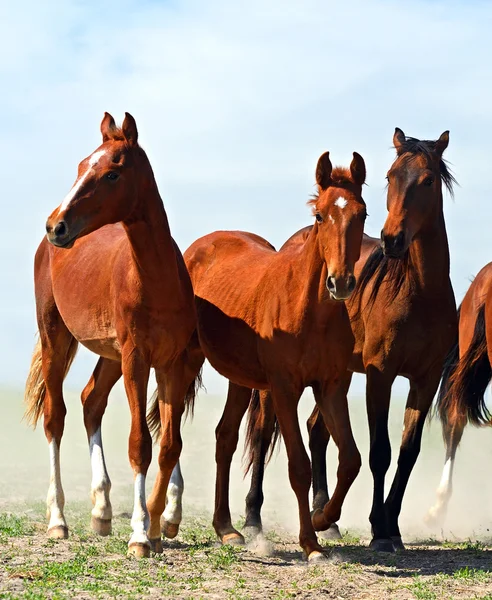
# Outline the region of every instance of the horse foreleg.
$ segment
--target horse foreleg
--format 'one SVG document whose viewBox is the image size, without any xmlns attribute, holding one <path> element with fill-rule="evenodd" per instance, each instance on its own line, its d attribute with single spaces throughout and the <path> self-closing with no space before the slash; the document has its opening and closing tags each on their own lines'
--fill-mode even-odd
<svg viewBox="0 0 492 600">
<path fill-rule="evenodd" d="M 391 389 L 395 376 L 380 371 L 377 367 L 370 365 L 366 368 L 366 398 L 370 438 L 369 464 L 373 477 L 373 501 L 370 516 L 373 537 L 370 546 L 375 551 L 394 552 L 395 548 L 391 539 L 384 504 L 384 491 L 385 477 L 391 461 L 391 448 L 388 430 L 388 420 Z"/>
<path fill-rule="evenodd" d="M 272 387 L 272 397 L 275 411 L 286 448 L 288 457 L 288 467 L 290 483 L 298 501 L 300 526 L 299 541 L 309 561 L 315 561 L 321 558 L 323 549 L 318 543 L 311 519 L 309 504 L 309 491 L 311 479 L 311 473 L 310 462 L 304 446 L 300 429 L 297 411 L 301 390 L 295 390 L 286 386 L 284 382 L 273 382 Z"/>
<path fill-rule="evenodd" d="M 177 535 L 182 516 L 181 503 L 181 495 L 184 487 L 178 463 L 182 447 L 181 428 L 181 421 L 186 405 L 191 405 L 195 398 L 196 386 L 195 381 L 203 364 L 204 358 L 200 350 L 197 346 L 193 351 L 187 350 L 175 361 L 171 368 L 165 371 L 156 369 L 156 373 L 158 388 L 158 407 L 160 418 L 160 446 L 158 458 L 158 464 L 159 468 L 148 504 L 150 518 L 149 535 L 153 550 L 157 552 L 162 552 L 161 528 L 166 537 L 171 538 Z M 164 517 L 161 523 L 161 517 L 164 512 Z M 166 498 L 169 504 L 166 508 Z"/>
<path fill-rule="evenodd" d="M 390 536 L 396 549 L 404 549 L 399 528 L 398 521 L 404 494 L 409 478 L 420 452 L 422 433 L 428 411 L 438 387 L 440 376 L 440 370 L 427 376 L 424 384 L 414 381 L 410 381 L 410 389 L 407 401 L 404 418 L 404 427 L 398 462 L 397 470 L 387 499 L 385 503 L 385 507 Z"/>
<path fill-rule="evenodd" d="M 361 467 L 361 457 L 354 439 L 351 427 L 348 409 L 347 394 L 351 379 L 351 374 L 347 372 L 347 378 L 336 384 L 327 381 L 321 386 L 314 386 L 315 399 L 325 422 L 339 450 L 339 466 L 337 472 L 337 483 L 332 498 L 320 509 L 315 510 L 312 519 L 315 530 L 326 530 L 340 518 L 342 506 L 346 496 Z"/>
<path fill-rule="evenodd" d="M 92 472 L 91 489 L 91 496 L 93 505 L 91 523 L 92 529 L 100 535 L 105 536 L 111 534 L 112 509 L 110 501 L 111 482 L 107 470 L 105 461 L 102 441 L 101 426 L 102 418 L 106 409 L 110 391 L 121 376 L 121 363 L 101 357 L 88 383 L 84 389 L 81 398 L 83 406 L 84 422 L 88 438 Z"/>
<path fill-rule="evenodd" d="M 134 505 L 131 523 L 133 531 L 128 544 L 128 553 L 138 557 L 150 557 L 150 543 L 147 533 L 149 522 L 149 514 L 147 510 L 145 487 L 146 475 L 151 461 L 152 447 L 152 440 L 146 420 L 147 388 L 150 371 L 150 366 L 134 347 L 128 351 L 124 351 L 122 357 L 122 368 L 124 380 L 131 416 L 131 426 L 129 440 L 129 461 L 134 474 Z"/>
</svg>

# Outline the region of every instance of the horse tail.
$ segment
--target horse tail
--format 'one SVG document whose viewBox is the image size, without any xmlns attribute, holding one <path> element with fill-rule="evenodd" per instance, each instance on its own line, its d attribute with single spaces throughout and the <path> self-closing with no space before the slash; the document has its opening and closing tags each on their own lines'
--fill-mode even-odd
<svg viewBox="0 0 492 600">
<path fill-rule="evenodd" d="M 42 348 L 41 339 L 38 337 L 32 357 L 30 369 L 26 382 L 24 400 L 26 406 L 23 418 L 34 428 L 42 414 L 46 395 L 46 384 L 43 376 L 42 367 Z M 77 353 L 78 344 L 75 338 L 72 338 L 68 350 L 65 365 L 64 376 L 65 378 Z"/>
<path fill-rule="evenodd" d="M 273 453 L 281 438 L 281 434 L 278 420 L 273 410 L 270 397 L 261 401 L 261 391 L 254 389 L 252 393 L 247 416 L 246 439 L 245 437 L 244 456 L 247 461 L 245 466 L 244 477 L 248 474 L 254 462 L 255 453 L 258 448 L 261 448 L 264 443 L 267 443 L 265 465 L 271 460 Z M 272 433 L 270 439 L 265 439 L 264 429 L 268 416 L 272 419 Z M 266 409 L 270 409 L 271 414 L 268 415 Z"/>
<path fill-rule="evenodd" d="M 150 403 L 150 407 L 147 414 L 147 423 L 155 443 L 159 440 L 161 433 L 161 421 L 159 403 L 160 401 L 165 402 L 165 398 L 159 398 L 158 389 L 156 389 L 151 398 Z M 202 367 L 194 380 L 190 383 L 184 399 L 185 409 L 185 420 L 189 414 L 193 418 L 195 400 L 198 392 L 202 385 Z"/>
<path fill-rule="evenodd" d="M 443 425 L 443 430 L 448 421 L 448 414 L 449 394 L 451 379 L 455 372 L 459 361 L 459 335 L 457 331 L 453 344 L 444 361 L 440 384 L 434 410 L 429 412 L 430 419 L 434 415 L 438 415 Z M 457 318 L 459 324 L 461 309 L 461 305 L 457 311 Z"/>
<path fill-rule="evenodd" d="M 485 303 L 479 309 L 470 346 L 458 363 L 451 377 L 445 400 L 442 404 L 440 411 L 441 418 L 450 419 L 457 419 L 464 418 L 474 425 L 491 424 L 491 414 L 487 408 L 484 397 L 486 389 L 492 377 L 492 369 L 488 357 L 485 324 Z"/>
</svg>

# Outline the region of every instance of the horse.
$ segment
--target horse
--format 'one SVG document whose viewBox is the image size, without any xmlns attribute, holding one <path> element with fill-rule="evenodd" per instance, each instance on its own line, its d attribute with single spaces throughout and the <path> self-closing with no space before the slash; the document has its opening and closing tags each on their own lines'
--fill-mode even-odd
<svg viewBox="0 0 492 600">
<path fill-rule="evenodd" d="M 404 549 L 398 522 L 405 489 L 419 453 L 423 426 L 440 381 L 443 364 L 457 333 L 456 305 L 449 275 L 449 250 L 443 211 L 442 183 L 452 195 L 455 180 L 441 156 L 449 144 L 449 131 L 444 132 L 436 142 L 407 137 L 400 128 L 396 128 L 393 141 L 397 156 L 388 173 L 387 204 L 388 214 L 379 240 L 364 235 L 360 258 L 355 267 L 357 287 L 346 303 L 356 344 L 343 385 L 349 389 L 353 372 L 366 373 L 366 398 L 370 437 L 369 463 L 374 483 L 372 509 L 369 517 L 372 528 L 371 549 L 390 552 Z M 262 480 L 265 459 L 275 427 L 273 398 L 267 392 L 254 396 L 250 408 L 246 451 L 253 470 L 251 487 L 246 500 L 246 526 L 261 531 Z M 317 406 L 307 421 L 312 459 L 314 520 L 329 499 L 326 475 L 326 450 L 331 431 L 329 423 L 324 421 Z M 388 416 L 392 385 L 397 375 L 405 376 L 411 382 L 404 417 L 404 427 L 396 474 L 385 502 L 384 497 L 385 476 L 390 464 L 391 450 L 388 432 Z M 279 253 L 304 245 L 311 232 L 307 227 L 289 239 Z M 330 537 L 340 537 L 336 524 L 330 528 Z"/>
<path fill-rule="evenodd" d="M 488 263 L 481 270 L 471 284 L 458 311 L 459 325 L 458 337 L 447 358 L 436 404 L 436 412 L 441 418 L 446 451 L 444 466 L 435 503 L 426 516 L 426 522 L 431 526 L 443 524 L 452 492 L 452 485 L 455 457 L 465 426 L 469 422 L 475 425 L 491 425 L 491 415 L 485 404 L 484 395 L 492 376 L 492 263 Z"/>
<path fill-rule="evenodd" d="M 167 217 L 147 155 L 139 145 L 135 119 L 127 112 L 121 127 L 117 127 L 112 116 L 106 112 L 101 124 L 102 144 L 79 164 L 77 178 L 69 193 L 46 221 L 46 235 L 36 251 L 34 269 L 36 309 L 39 334 L 26 384 L 26 417 L 34 426 L 44 414 L 44 430 L 49 446 L 50 482 L 47 500 L 48 537 L 58 539 L 68 537 L 60 468 L 60 451 L 66 411 L 62 386 L 80 343 L 100 357 L 91 379 L 82 393 L 84 421 L 89 443 L 92 472 L 92 527 L 98 534 L 107 535 L 111 530 L 112 510 L 109 495 L 111 484 L 105 463 L 101 433 L 101 422 L 111 389 L 122 374 L 131 414 L 131 427 L 128 450 L 130 464 L 134 474 L 134 503 L 128 552 L 138 557 L 150 556 L 150 547 L 161 544 L 159 520 L 164 508 L 160 498 L 162 489 L 166 489 L 181 450 L 180 421 L 186 407 L 192 407 L 200 365 L 196 366 L 196 311 L 192 286 L 182 255 L 171 235 Z M 145 481 L 152 454 L 152 441 L 146 419 L 147 387 L 151 368 L 155 369 L 158 388 L 157 398 L 163 434 L 159 454 L 159 470 L 152 495 L 146 505 Z"/>
<path fill-rule="evenodd" d="M 340 382 L 352 352 L 354 340 L 344 302 L 355 289 L 354 266 L 359 257 L 366 212 L 362 191 L 366 170 L 363 158 L 355 152 L 349 169 L 332 167 L 328 151 L 319 158 L 316 169 L 317 194 L 310 202 L 316 220 L 310 235 L 303 246 L 292 251 L 277 252 L 265 239 L 251 233 L 218 231 L 198 239 L 183 253 L 196 296 L 199 340 L 204 355 L 216 370 L 231 381 L 224 412 L 216 430 L 216 457 L 217 469 L 214 528 L 222 543 L 244 543 L 244 538 L 232 525 L 228 499 L 230 464 L 237 444 L 240 422 L 250 402 L 251 388 L 270 389 L 279 424 L 287 446 L 290 482 L 298 501 L 300 525 L 299 542 L 309 561 L 323 559 L 322 547 L 318 544 L 309 511 L 310 463 L 303 444 L 297 416 L 297 405 L 303 389 L 312 386 L 321 411 L 329 425 L 340 452 L 337 489 L 315 526 L 324 527 L 339 518 L 344 498 L 360 469 L 361 461 L 351 430 L 345 391 Z"/>
</svg>

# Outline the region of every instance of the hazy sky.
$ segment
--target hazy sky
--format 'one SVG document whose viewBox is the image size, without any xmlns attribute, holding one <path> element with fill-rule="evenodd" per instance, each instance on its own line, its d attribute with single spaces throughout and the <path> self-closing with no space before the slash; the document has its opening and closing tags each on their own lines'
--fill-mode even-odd
<svg viewBox="0 0 492 600">
<path fill-rule="evenodd" d="M 454 202 L 446 195 L 445 212 L 451 248 L 452 276 L 457 300 L 461 300 L 472 276 L 492 258 L 490 191 L 492 103 L 492 3 L 485 2 L 351 0 L 346 2 L 266 0 L 244 2 L 224 1 L 85 1 L 1 2 L 0 7 L 1 206 L 2 210 L 0 312 L 0 384 L 22 386 L 29 366 L 35 330 L 32 264 L 35 250 L 43 235 L 45 219 L 74 183 L 77 164 L 100 144 L 99 124 L 106 109 L 120 122 L 126 109 L 137 119 L 141 143 L 150 157 L 170 220 L 173 235 L 183 251 L 195 238 L 217 229 L 241 229 L 256 232 L 278 246 L 294 232 L 312 221 L 306 201 L 313 190 L 315 164 L 322 151 L 330 150 L 333 161 L 347 166 L 355 149 L 366 159 L 368 182 L 364 195 L 369 210 L 366 231 L 377 236 L 385 219 L 385 174 L 394 157 L 391 142 L 395 125 L 416 138 L 435 139 L 448 128 L 451 140 L 446 155 L 459 182 Z M 92 354 L 80 352 L 69 383 L 81 388 L 97 360 Z M 210 392 L 224 389 L 224 383 L 209 370 L 204 378 Z"/>
</svg>

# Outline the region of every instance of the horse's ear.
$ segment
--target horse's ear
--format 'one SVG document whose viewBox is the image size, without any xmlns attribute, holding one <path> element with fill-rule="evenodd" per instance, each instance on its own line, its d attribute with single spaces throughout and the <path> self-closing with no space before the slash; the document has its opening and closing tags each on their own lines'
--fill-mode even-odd
<svg viewBox="0 0 492 600">
<path fill-rule="evenodd" d="M 449 141 L 449 131 L 447 130 L 447 131 L 443 132 L 437 141 L 436 140 L 435 147 L 436 151 L 440 157 L 441 157 L 443 153 L 446 149 L 448 147 Z"/>
<path fill-rule="evenodd" d="M 100 128 L 101 134 L 102 134 L 103 142 L 107 142 L 108 140 L 112 139 L 114 130 L 116 129 L 115 119 L 107 112 L 105 112 Z"/>
<path fill-rule="evenodd" d="M 126 141 L 131 145 L 137 145 L 138 139 L 138 133 L 136 123 L 134 117 L 125 111 L 125 118 L 122 125 L 122 130 Z"/>
<path fill-rule="evenodd" d="M 406 139 L 405 135 L 403 131 L 397 127 L 396 126 L 393 138 L 393 144 L 397 152 L 397 155 L 400 155 L 402 152 L 403 144 L 405 143 Z"/>
<path fill-rule="evenodd" d="M 364 160 L 361 155 L 356 152 L 353 152 L 353 159 L 350 165 L 350 170 L 352 179 L 354 183 L 361 186 L 365 183 L 366 175 L 366 169 Z"/>
<path fill-rule="evenodd" d="M 330 185 L 331 179 L 332 168 L 332 164 L 329 158 L 329 152 L 325 152 L 319 159 L 317 164 L 316 171 L 316 181 L 322 190 L 325 190 Z"/>
</svg>

